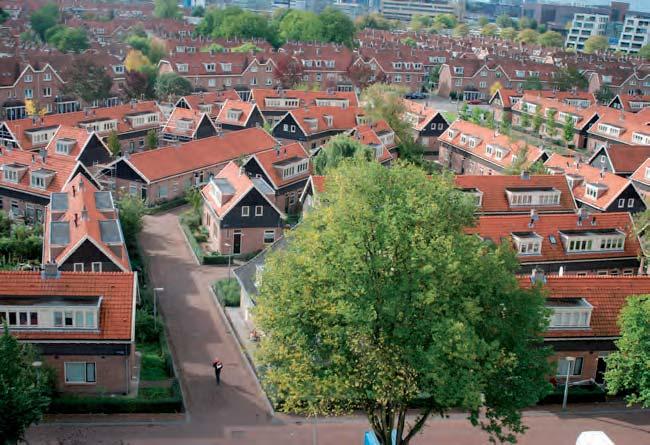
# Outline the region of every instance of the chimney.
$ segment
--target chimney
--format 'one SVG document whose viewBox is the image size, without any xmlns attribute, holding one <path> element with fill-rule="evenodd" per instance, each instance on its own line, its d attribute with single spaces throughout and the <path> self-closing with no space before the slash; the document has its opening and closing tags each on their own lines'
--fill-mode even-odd
<svg viewBox="0 0 650 445">
<path fill-rule="evenodd" d="M 78 227 L 78 220 L 79 218 L 77 213 L 75 213 L 74 216 L 74 226 L 77 227 Z"/>
<path fill-rule="evenodd" d="M 45 147 L 39 149 L 39 153 L 43 163 L 46 163 L 47 157 L 47 151 Z"/>
<path fill-rule="evenodd" d="M 60 272 L 59 272 L 57 264 L 53 262 L 48 262 L 43 265 L 43 268 L 41 274 L 41 278 L 45 280 L 46 279 L 58 279 L 60 276 Z"/>
<path fill-rule="evenodd" d="M 520 174 L 520 178 L 523 180 L 530 180 L 530 172 L 526 170 L 523 170 Z"/>
<path fill-rule="evenodd" d="M 74 198 L 76 195 L 76 189 L 75 185 L 72 185 L 72 194 Z"/>
<path fill-rule="evenodd" d="M 588 212 L 586 208 L 582 207 L 578 210 L 578 216 L 577 225 L 580 226 L 581 226 L 584 220 L 588 218 Z"/>
<path fill-rule="evenodd" d="M 534 268 L 531 272 L 530 279 L 532 284 L 541 283 L 541 284 L 545 284 L 546 282 L 546 278 L 543 270 L 542 269 Z"/>
<path fill-rule="evenodd" d="M 530 213 L 530 217 L 529 228 L 532 228 L 537 220 L 539 220 L 539 216 L 535 209 L 531 209 Z"/>
</svg>

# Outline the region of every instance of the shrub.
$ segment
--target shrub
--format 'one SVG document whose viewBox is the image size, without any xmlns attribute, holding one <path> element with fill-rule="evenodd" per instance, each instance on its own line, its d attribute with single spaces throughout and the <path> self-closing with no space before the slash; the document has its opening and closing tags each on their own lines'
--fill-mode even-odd
<svg viewBox="0 0 650 445">
<path fill-rule="evenodd" d="M 158 341 L 161 330 L 161 326 L 160 321 L 157 322 L 155 318 L 148 308 L 138 308 L 136 311 L 136 341 L 139 343 L 150 343 Z"/>
<path fill-rule="evenodd" d="M 238 307 L 240 303 L 240 288 L 239 284 L 235 278 L 228 279 L 217 281 L 214 285 L 214 289 L 221 304 L 230 307 Z"/>
<path fill-rule="evenodd" d="M 228 264 L 229 262 L 228 256 L 221 255 L 217 253 L 206 255 L 203 258 L 203 264 L 206 265 L 221 265 Z"/>
<path fill-rule="evenodd" d="M 581 403 L 604 402 L 606 399 L 606 393 L 602 388 L 594 384 L 589 385 L 569 386 L 568 401 L 570 403 Z M 554 391 L 539 402 L 539 404 L 555 404 L 562 403 L 564 391 L 564 384 L 558 384 Z"/>
<path fill-rule="evenodd" d="M 166 211 L 183 205 L 187 203 L 186 197 L 182 197 L 174 198 L 174 199 L 160 203 L 160 204 L 146 208 L 146 214 L 154 214 Z"/>
<path fill-rule="evenodd" d="M 145 396 L 136 398 L 116 397 L 87 397 L 68 395 L 58 397 L 53 399 L 50 404 L 48 412 L 51 413 L 68 414 L 97 413 L 109 414 L 122 413 L 177 413 L 183 411 L 183 403 L 180 394 L 171 394 L 167 397 L 162 397 L 159 391 L 156 398 L 146 397 L 146 391 Z"/>
</svg>

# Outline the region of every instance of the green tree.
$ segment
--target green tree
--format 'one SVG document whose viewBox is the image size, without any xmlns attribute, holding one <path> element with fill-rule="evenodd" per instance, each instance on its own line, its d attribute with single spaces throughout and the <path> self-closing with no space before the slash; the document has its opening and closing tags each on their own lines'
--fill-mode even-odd
<svg viewBox="0 0 650 445">
<path fill-rule="evenodd" d="M 450 178 L 440 175 L 430 176 L 412 165 L 397 164 L 388 170 L 375 162 L 348 161 L 328 175 L 328 185 L 319 204 L 288 237 L 288 248 L 268 255 L 254 317 L 264 333 L 259 349 L 259 359 L 265 370 L 263 383 L 284 410 L 313 414 L 336 414 L 359 410 L 365 412 L 381 444 L 407 445 L 433 414 L 443 415 L 453 408 L 468 411 L 473 425 L 479 425 L 498 440 L 512 442 L 524 431 L 519 410 L 534 403 L 550 389 L 546 381 L 548 349 L 541 347 L 541 335 L 546 326 L 546 312 L 540 289 L 522 290 L 514 276 L 519 266 L 510 247 L 493 248 L 477 237 L 465 235 L 463 228 L 473 225 L 474 204 L 453 187 Z M 406 412 L 417 401 L 420 408 L 418 419 L 407 425 Z M 396 429 L 396 443 L 389 438 Z"/>
<path fill-rule="evenodd" d="M 540 131 L 541 126 L 543 122 L 543 118 L 540 107 L 537 107 L 532 121 L 533 125 L 533 129 L 536 134 Z"/>
<path fill-rule="evenodd" d="M 190 94 L 192 91 L 192 85 L 187 79 L 173 72 L 171 73 L 165 73 L 160 75 L 156 80 L 155 89 L 156 95 L 159 100 L 166 100 L 169 96 L 176 97 L 184 96 Z"/>
<path fill-rule="evenodd" d="M 433 19 L 433 24 L 438 24 L 444 29 L 451 29 L 457 26 L 458 20 L 453 14 L 445 13 L 436 15 Z"/>
<path fill-rule="evenodd" d="M 480 32 L 482 36 L 491 37 L 496 37 L 498 33 L 498 29 L 496 25 L 491 23 L 489 23 L 482 27 Z"/>
<path fill-rule="evenodd" d="M 64 93 L 73 95 L 87 103 L 91 103 L 96 100 L 101 101 L 111 96 L 111 91 L 113 83 L 111 76 L 106 71 L 105 67 L 96 63 L 89 57 L 83 57 L 76 60 L 67 72 L 68 81 L 64 87 Z"/>
<path fill-rule="evenodd" d="M 609 104 L 614 97 L 614 94 L 608 85 L 603 85 L 595 92 L 595 96 L 598 102 L 605 105 Z"/>
<path fill-rule="evenodd" d="M 416 40 L 409 36 L 400 42 L 405 45 L 409 46 L 413 48 L 417 47 L 417 43 Z"/>
<path fill-rule="evenodd" d="M 328 6 L 319 14 L 318 18 L 320 22 L 321 32 L 321 36 L 325 41 L 343 44 L 351 48 L 354 39 L 355 29 L 353 22 L 347 15 L 340 10 L 334 7 Z"/>
<path fill-rule="evenodd" d="M 313 160 L 314 170 L 317 175 L 324 175 L 338 166 L 345 158 L 361 158 L 367 160 L 372 160 L 374 154 L 371 148 L 348 136 L 342 135 L 338 135 L 329 140 L 320 150 Z"/>
<path fill-rule="evenodd" d="M 560 68 L 557 72 L 555 78 L 555 86 L 561 91 L 566 91 L 575 87 L 580 90 L 585 90 L 588 86 L 588 81 L 584 75 L 576 67 L 568 67 L 564 68 Z"/>
<path fill-rule="evenodd" d="M 109 150 L 113 156 L 118 156 L 121 151 L 121 146 L 119 138 L 117 132 L 114 130 L 109 133 L 107 137 L 106 144 Z"/>
<path fill-rule="evenodd" d="M 59 10 L 56 4 L 52 3 L 47 3 L 47 4 L 33 12 L 30 17 L 31 28 L 39 35 L 42 41 L 45 41 L 45 33 L 59 22 L 60 18 Z"/>
<path fill-rule="evenodd" d="M 484 114 L 482 110 L 478 107 L 473 107 L 470 117 L 470 121 L 478 125 L 482 125 L 483 123 Z"/>
<path fill-rule="evenodd" d="M 230 51 L 236 53 L 257 53 L 263 51 L 262 49 L 251 42 L 246 42 L 238 46 L 230 48 Z M 217 44 L 211 44 L 214 45 L 219 45 Z"/>
<path fill-rule="evenodd" d="M 563 127 L 563 138 L 567 144 L 568 145 L 572 143 L 575 135 L 574 125 L 573 120 L 571 116 L 567 115 Z"/>
<path fill-rule="evenodd" d="M 539 35 L 538 40 L 539 45 L 543 47 L 555 47 L 560 48 L 564 46 L 564 37 L 559 32 L 553 31 L 548 31 Z"/>
<path fill-rule="evenodd" d="M 607 37 L 602 35 L 592 35 L 585 41 L 584 46 L 583 52 L 587 54 L 591 54 L 607 50 L 609 47 L 609 42 Z"/>
<path fill-rule="evenodd" d="M 465 36 L 469 35 L 470 30 L 469 26 L 465 23 L 460 23 L 453 29 L 452 34 L 452 36 L 458 38 L 467 37 Z"/>
<path fill-rule="evenodd" d="M 205 8 L 202 6 L 196 6 L 192 8 L 191 15 L 193 17 L 203 17 L 205 14 Z"/>
<path fill-rule="evenodd" d="M 135 249 L 137 245 L 137 236 L 143 228 L 143 218 L 145 211 L 144 201 L 139 196 L 128 194 L 126 194 L 121 196 L 118 202 L 119 216 L 121 226 L 127 248 L 131 249 Z"/>
<path fill-rule="evenodd" d="M 518 25 L 519 25 L 519 29 L 523 30 L 524 29 L 531 29 L 535 30 L 537 27 L 537 23 L 535 19 L 532 19 L 524 16 L 520 18 Z"/>
<path fill-rule="evenodd" d="M 494 129 L 496 128 L 495 118 L 494 117 L 494 113 L 492 112 L 486 112 L 485 115 L 485 120 L 484 124 L 487 128 Z"/>
<path fill-rule="evenodd" d="M 157 148 L 159 143 L 158 136 L 157 132 L 153 129 L 152 129 L 147 132 L 145 144 L 147 149 L 151 150 Z"/>
<path fill-rule="evenodd" d="M 413 31 L 417 31 L 431 27 L 433 24 L 433 19 L 432 17 L 420 14 L 414 14 L 412 17 L 410 27 Z"/>
<path fill-rule="evenodd" d="M 179 19 L 182 15 L 176 0 L 154 0 L 154 16 L 158 18 Z"/>
<path fill-rule="evenodd" d="M 522 128 L 527 129 L 530 125 L 530 118 L 528 114 L 526 113 L 521 113 L 520 120 L 520 124 Z"/>
<path fill-rule="evenodd" d="M 60 51 L 65 53 L 70 52 L 74 52 L 79 53 L 89 48 L 90 45 L 86 31 L 82 28 L 74 28 L 61 25 L 57 25 L 47 30 L 45 36 L 48 43 L 56 47 Z"/>
<path fill-rule="evenodd" d="M 221 53 L 226 51 L 225 47 L 217 43 L 211 43 L 211 44 L 204 46 L 200 48 L 200 52 L 201 52 Z"/>
<path fill-rule="evenodd" d="M 185 197 L 186 199 L 192 209 L 194 216 L 200 220 L 203 206 L 203 198 L 198 188 L 193 187 L 186 190 Z"/>
<path fill-rule="evenodd" d="M 542 84 L 540 79 L 536 76 L 530 76 L 525 79 L 525 80 L 523 88 L 526 90 L 542 90 Z"/>
<path fill-rule="evenodd" d="M 458 117 L 462 120 L 469 120 L 470 118 L 469 111 L 469 107 L 467 103 L 468 102 L 463 102 L 459 110 Z"/>
<path fill-rule="evenodd" d="M 629 297 L 625 306 L 619 316 L 620 338 L 616 342 L 618 350 L 607 357 L 607 369 L 605 375 L 605 379 L 609 393 L 614 394 L 621 392 L 627 392 L 626 400 L 630 404 L 639 404 L 645 408 L 650 408 L 650 296 Z"/>
<path fill-rule="evenodd" d="M 557 110 L 551 109 L 546 110 L 546 132 L 549 136 L 554 137 L 556 136 L 557 128 L 557 124 L 555 119 L 557 114 Z"/>
<path fill-rule="evenodd" d="M 373 120 L 385 120 L 400 139 L 407 136 L 410 131 L 410 125 L 403 120 L 405 109 L 403 98 L 406 90 L 401 87 L 393 85 L 376 83 L 370 86 L 363 91 L 361 97 L 361 102 L 364 103 L 364 109 L 369 117 Z"/>
<path fill-rule="evenodd" d="M 499 15 L 496 19 L 496 25 L 500 28 L 510 28 L 514 27 L 514 21 L 509 15 L 504 13 L 504 14 Z"/>
<path fill-rule="evenodd" d="M 21 343 L 9 333 L 8 327 L 4 323 L 3 334 L 0 338 L 0 444 L 16 444 L 23 441 L 26 429 L 31 425 L 40 421 L 50 402 L 48 383 L 45 375 L 41 376 L 37 373 L 45 370 L 36 370 L 32 364 L 39 358 L 31 344 Z"/>
<path fill-rule="evenodd" d="M 283 17 L 279 24 L 280 36 L 286 41 L 319 41 L 323 40 L 323 34 L 322 23 L 317 15 L 311 12 L 292 9 Z"/>
<path fill-rule="evenodd" d="M 649 60 L 650 58 L 650 44 L 648 44 L 643 46 L 639 49 L 639 50 L 637 54 L 640 57 L 645 60 Z"/>
<path fill-rule="evenodd" d="M 535 31 L 531 29 L 523 29 L 518 33 L 517 37 L 517 41 L 528 44 L 533 44 L 537 42 L 539 34 Z"/>
<path fill-rule="evenodd" d="M 511 131 L 511 123 L 507 116 L 505 112 L 502 115 L 501 119 L 499 122 L 499 131 L 504 134 L 509 135 L 510 135 Z"/>
<path fill-rule="evenodd" d="M 515 40 L 517 35 L 517 31 L 512 27 L 508 27 L 510 28 L 505 28 L 501 29 L 499 35 L 502 39 L 511 41 Z"/>
<path fill-rule="evenodd" d="M 489 23 L 489 19 L 485 16 L 480 16 L 478 20 L 478 24 L 480 27 L 484 27 L 485 26 Z"/>
<path fill-rule="evenodd" d="M 9 17 L 9 15 L 4 9 L 0 7 L 0 24 L 4 23 Z"/>
<path fill-rule="evenodd" d="M 395 24 L 391 21 L 386 19 L 380 14 L 376 13 L 373 13 L 363 16 L 357 18 L 355 25 L 358 30 L 362 30 L 368 28 L 372 29 L 385 30 L 391 30 L 395 28 Z"/>
</svg>

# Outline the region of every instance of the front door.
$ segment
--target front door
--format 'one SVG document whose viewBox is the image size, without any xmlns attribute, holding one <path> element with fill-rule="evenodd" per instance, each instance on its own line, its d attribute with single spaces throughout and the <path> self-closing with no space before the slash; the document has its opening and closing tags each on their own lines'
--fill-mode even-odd
<svg viewBox="0 0 650 445">
<path fill-rule="evenodd" d="M 233 254 L 240 254 L 241 252 L 241 239 L 242 235 L 243 234 L 235 232 L 237 233 L 234 233 L 233 246 Z"/>
<path fill-rule="evenodd" d="M 605 357 L 600 356 L 602 357 L 598 357 L 596 373 L 595 378 L 595 382 L 598 384 L 603 384 L 604 382 L 604 376 L 606 369 L 606 364 Z"/>
</svg>

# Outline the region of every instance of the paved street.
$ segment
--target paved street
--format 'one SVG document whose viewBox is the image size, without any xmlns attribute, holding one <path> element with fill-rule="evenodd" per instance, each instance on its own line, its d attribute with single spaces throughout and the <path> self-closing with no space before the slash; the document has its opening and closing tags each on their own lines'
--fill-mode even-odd
<svg viewBox="0 0 650 445">
<path fill-rule="evenodd" d="M 362 433 L 369 426 L 362 417 L 320 420 L 316 427 L 308 420 L 280 415 L 271 418 L 268 414 L 265 398 L 244 361 L 235 338 L 229 330 L 209 291 L 210 284 L 227 275 L 227 268 L 197 265 L 179 227 L 174 213 L 146 217 L 141 242 L 149 259 L 153 283 L 166 289 L 159 295 L 159 306 L 166 321 L 173 354 L 179 370 L 188 412 L 186 419 L 169 423 L 128 425 L 128 421 L 108 426 L 100 415 L 95 422 L 84 426 L 75 425 L 45 424 L 32 428 L 28 437 L 30 444 L 80 445 L 87 444 L 311 444 L 315 438 L 320 445 L 362 444 Z M 650 443 L 650 416 L 648 412 L 623 410 L 616 406 L 615 412 L 605 413 L 593 409 L 581 416 L 558 417 L 554 412 L 536 411 L 526 414 L 526 422 L 532 429 L 518 442 L 525 445 L 573 445 L 578 432 L 586 430 L 604 430 L 620 445 Z M 423 434 L 413 444 L 439 444 L 464 445 L 487 444 L 487 436 L 474 428 L 459 414 L 447 419 L 433 419 Z M 221 387 L 216 387 L 210 361 L 217 354 L 224 363 Z"/>
</svg>

